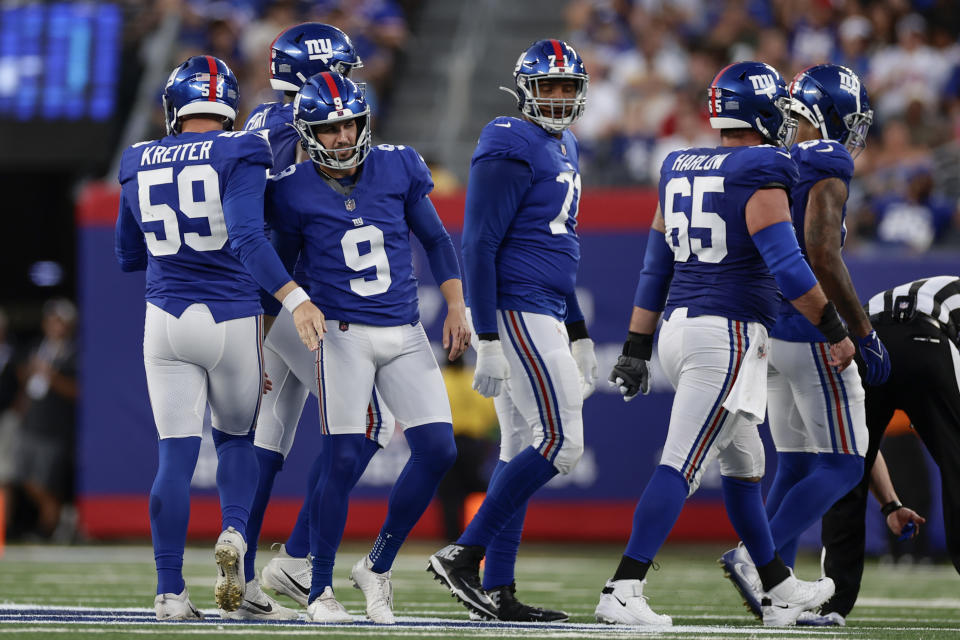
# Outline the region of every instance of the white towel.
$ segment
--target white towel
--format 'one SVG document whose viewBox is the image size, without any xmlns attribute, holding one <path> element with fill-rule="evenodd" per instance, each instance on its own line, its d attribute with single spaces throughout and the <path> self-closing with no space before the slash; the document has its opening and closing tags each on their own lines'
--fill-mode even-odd
<svg viewBox="0 0 960 640">
<path fill-rule="evenodd" d="M 765 416 L 767 400 L 767 373 L 770 344 L 765 327 L 758 323 L 750 323 L 748 331 L 749 345 L 735 382 L 722 406 L 732 413 L 738 413 L 756 423 L 762 422 Z"/>
</svg>

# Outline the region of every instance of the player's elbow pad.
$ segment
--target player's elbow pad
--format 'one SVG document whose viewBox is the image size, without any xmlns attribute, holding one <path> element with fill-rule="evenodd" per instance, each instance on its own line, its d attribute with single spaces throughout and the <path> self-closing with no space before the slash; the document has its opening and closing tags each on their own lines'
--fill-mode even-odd
<svg viewBox="0 0 960 640">
<path fill-rule="evenodd" d="M 803 257 L 798 244 L 792 223 L 785 221 L 768 226 L 752 235 L 753 242 L 760 252 L 766 264 L 773 275 L 783 295 L 789 300 L 795 300 L 812 289 L 817 283 L 816 278 Z"/>
<path fill-rule="evenodd" d="M 640 274 L 634 300 L 634 306 L 657 312 L 663 311 L 673 273 L 673 254 L 666 242 L 664 233 L 657 230 L 651 229 L 649 233 L 647 246 L 642 270 Z"/>
</svg>

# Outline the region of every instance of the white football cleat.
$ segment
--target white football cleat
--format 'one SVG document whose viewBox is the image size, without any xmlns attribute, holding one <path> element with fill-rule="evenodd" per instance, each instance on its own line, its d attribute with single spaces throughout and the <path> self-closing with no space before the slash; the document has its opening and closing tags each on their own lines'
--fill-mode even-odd
<svg viewBox="0 0 960 640">
<path fill-rule="evenodd" d="M 828 577 L 812 582 L 802 581 L 795 578 L 791 569 L 789 577 L 768 591 L 762 599 L 763 623 L 767 626 L 790 626 L 795 625 L 798 617 L 805 611 L 815 610 L 832 597 L 835 591 L 835 585 L 832 579 Z"/>
<path fill-rule="evenodd" d="M 203 619 L 203 615 L 192 603 L 189 598 L 188 592 L 186 586 L 180 594 L 166 593 L 156 595 L 154 605 L 157 620 L 188 620 Z"/>
<path fill-rule="evenodd" d="M 228 612 L 237 610 L 243 601 L 245 585 L 243 566 L 243 558 L 246 551 L 246 544 L 242 536 L 233 527 L 229 527 L 220 534 L 215 547 L 215 559 L 218 569 L 218 575 L 215 586 L 215 600 L 218 608 Z"/>
<path fill-rule="evenodd" d="M 837 612 L 832 612 L 822 615 L 809 611 L 805 611 L 796 619 L 796 624 L 799 626 L 837 626 L 841 627 L 845 626 L 845 618 Z"/>
<path fill-rule="evenodd" d="M 309 621 L 324 623 L 353 623 L 355 620 L 337 600 L 331 587 L 327 586 L 319 597 L 309 604 L 307 608 L 307 616 Z"/>
<path fill-rule="evenodd" d="M 595 612 L 597 622 L 609 624 L 641 625 L 646 626 L 672 626 L 671 616 L 655 613 L 647 603 L 647 599 L 643 594 L 644 580 L 608 580 L 603 590 Z"/>
<path fill-rule="evenodd" d="M 391 579 L 392 572 L 378 573 L 372 571 L 372 563 L 368 555 L 364 555 L 352 568 L 350 577 L 357 589 L 361 590 L 365 597 L 367 617 L 372 621 L 379 624 L 392 624 L 396 622 L 393 612 L 393 595 Z"/>
<path fill-rule="evenodd" d="M 289 597 L 306 608 L 312 580 L 312 564 L 309 556 L 305 558 L 292 557 L 287 553 L 284 545 L 280 545 L 279 551 L 275 557 L 270 560 L 261 573 L 263 586 L 271 589 L 278 593 Z"/>
<path fill-rule="evenodd" d="M 238 608 L 231 612 L 220 610 L 221 617 L 225 619 L 244 620 L 293 620 L 298 618 L 298 613 L 291 609 L 284 607 L 264 593 L 255 577 L 246 583 L 243 600 Z"/>
<path fill-rule="evenodd" d="M 761 601 L 763 597 L 763 587 L 757 570 L 745 546 L 740 542 L 737 547 L 723 554 L 718 562 L 724 571 L 724 575 L 730 580 L 743 599 L 744 604 L 757 618 L 762 620 L 762 614 Z"/>
</svg>

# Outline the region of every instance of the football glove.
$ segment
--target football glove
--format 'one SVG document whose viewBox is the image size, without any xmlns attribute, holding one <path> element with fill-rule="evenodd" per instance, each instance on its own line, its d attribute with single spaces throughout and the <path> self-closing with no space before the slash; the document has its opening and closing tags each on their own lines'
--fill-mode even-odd
<svg viewBox="0 0 960 640">
<path fill-rule="evenodd" d="M 622 352 L 608 379 L 609 383 L 618 389 L 626 402 L 631 401 L 640 391 L 645 395 L 649 392 L 650 384 L 648 362 L 652 356 L 652 335 L 630 332 L 624 344 Z"/>
<path fill-rule="evenodd" d="M 889 377 L 891 366 L 889 355 L 875 330 L 858 340 L 860 351 L 866 367 L 865 384 L 875 386 L 883 384 Z"/>
<path fill-rule="evenodd" d="M 571 352 L 580 373 L 582 398 L 585 399 L 591 395 L 595 388 L 598 377 L 598 362 L 595 353 L 593 340 L 587 338 L 581 338 L 571 343 Z"/>
<path fill-rule="evenodd" d="M 483 397 L 494 397 L 500 394 L 503 386 L 510 376 L 510 370 L 500 340 L 480 340 L 477 350 L 477 357 L 473 385 L 473 389 L 477 390 Z"/>
</svg>

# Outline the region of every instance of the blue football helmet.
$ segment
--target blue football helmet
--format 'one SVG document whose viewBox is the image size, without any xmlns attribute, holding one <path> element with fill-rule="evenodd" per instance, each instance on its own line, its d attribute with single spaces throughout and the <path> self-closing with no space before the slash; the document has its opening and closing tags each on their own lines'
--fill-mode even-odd
<svg viewBox="0 0 960 640">
<path fill-rule="evenodd" d="M 520 112 L 550 133 L 560 133 L 581 117 L 585 109 L 588 84 L 588 75 L 581 57 L 571 46 L 561 40 L 545 39 L 536 42 L 520 55 L 514 70 L 515 94 Z M 545 80 L 573 80 L 577 85 L 577 90 L 574 98 L 539 98 L 539 82 Z"/>
<path fill-rule="evenodd" d="M 334 71 L 348 78 L 352 70 L 363 66 L 349 37 L 338 28 L 322 23 L 309 22 L 293 26 L 280 33 L 271 45 L 270 62 L 270 82 L 273 90 L 297 92 L 310 77 L 325 71 Z"/>
<path fill-rule="evenodd" d="M 371 143 L 371 126 L 370 109 L 360 88 L 352 81 L 337 72 L 323 72 L 308 79 L 296 96 L 293 103 L 294 125 L 309 156 L 317 165 L 338 170 L 344 170 L 359 166 L 369 154 Z M 325 148 L 316 136 L 315 127 L 350 120 L 357 120 L 357 137 L 353 146 L 331 149 Z M 348 158 L 341 157 L 348 152 Z"/>
<path fill-rule="evenodd" d="M 750 128 L 758 132 L 767 143 L 789 148 L 796 137 L 797 120 L 790 115 L 790 97 L 781 75 L 771 66 L 764 63 L 750 61 L 731 64 L 720 71 L 708 90 L 708 105 L 711 127 L 718 129 L 737 129 Z"/>
<path fill-rule="evenodd" d="M 866 135 L 874 118 L 867 92 L 856 73 L 847 67 L 834 64 L 822 64 L 807 68 L 797 74 L 790 85 L 791 108 L 794 113 L 803 117 L 819 130 L 823 138 L 835 140 L 844 145 L 854 158 L 866 147 Z"/>
<path fill-rule="evenodd" d="M 181 130 L 181 118 L 188 115 L 199 114 L 224 117 L 224 130 L 231 130 L 236 117 L 239 95 L 238 83 L 233 73 L 222 60 L 209 55 L 193 56 L 174 69 L 168 78 L 162 97 L 167 134 L 179 134 Z"/>
</svg>

